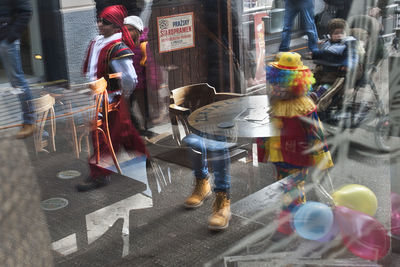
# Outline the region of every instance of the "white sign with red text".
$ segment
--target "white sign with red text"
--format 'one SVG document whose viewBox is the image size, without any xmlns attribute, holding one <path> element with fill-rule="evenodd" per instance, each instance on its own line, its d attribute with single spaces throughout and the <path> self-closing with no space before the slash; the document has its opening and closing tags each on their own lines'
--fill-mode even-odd
<svg viewBox="0 0 400 267">
<path fill-rule="evenodd" d="M 189 12 L 191 13 L 186 13 L 168 16 L 158 17 L 157 18 L 158 38 L 159 48 L 159 53 L 168 52 L 183 49 L 193 47 L 195 46 L 194 33 L 194 27 L 193 12 Z"/>
</svg>

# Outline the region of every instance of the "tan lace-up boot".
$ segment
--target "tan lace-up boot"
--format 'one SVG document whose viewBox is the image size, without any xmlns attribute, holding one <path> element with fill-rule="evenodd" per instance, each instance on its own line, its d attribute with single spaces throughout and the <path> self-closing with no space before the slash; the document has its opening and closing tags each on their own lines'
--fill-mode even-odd
<svg viewBox="0 0 400 267">
<path fill-rule="evenodd" d="M 229 225 L 229 221 L 231 217 L 230 206 L 230 200 L 226 192 L 217 192 L 216 194 L 216 198 L 213 205 L 213 213 L 209 219 L 209 224 L 208 228 L 211 230 L 216 231 L 222 230 L 228 227 Z"/>
<path fill-rule="evenodd" d="M 32 124 L 24 124 L 22 128 L 20 130 L 16 135 L 16 139 L 21 139 L 26 138 L 33 134 L 36 128 L 36 126 Z"/>
<path fill-rule="evenodd" d="M 203 203 L 205 199 L 211 195 L 211 186 L 208 178 L 200 179 L 196 178 L 196 184 L 191 196 L 186 199 L 184 205 L 187 208 L 195 208 L 200 207 Z"/>
</svg>

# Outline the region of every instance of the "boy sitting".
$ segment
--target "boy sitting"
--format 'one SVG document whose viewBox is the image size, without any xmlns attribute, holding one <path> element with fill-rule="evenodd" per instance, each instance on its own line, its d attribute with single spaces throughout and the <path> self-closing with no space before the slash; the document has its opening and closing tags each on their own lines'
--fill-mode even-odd
<svg viewBox="0 0 400 267">
<path fill-rule="evenodd" d="M 339 18 L 335 18 L 330 21 L 328 25 L 330 39 L 323 43 L 321 48 L 312 52 L 312 57 L 317 65 L 314 71 L 314 75 L 316 82 L 315 90 L 310 94 L 311 98 L 315 101 L 325 93 L 335 81 L 337 78 L 346 76 L 347 71 L 354 71 L 358 65 L 359 58 L 358 43 L 356 39 L 352 36 L 347 36 L 346 34 L 347 24 L 345 20 Z M 317 86 L 319 85 L 325 85 L 323 86 Z"/>
</svg>

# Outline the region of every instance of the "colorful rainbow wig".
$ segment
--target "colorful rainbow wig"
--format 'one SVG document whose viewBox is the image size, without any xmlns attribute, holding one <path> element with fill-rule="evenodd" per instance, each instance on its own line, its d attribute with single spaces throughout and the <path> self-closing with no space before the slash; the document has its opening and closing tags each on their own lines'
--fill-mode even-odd
<svg viewBox="0 0 400 267">
<path fill-rule="evenodd" d="M 310 69 L 298 70 L 294 70 L 280 69 L 270 65 L 268 65 L 266 69 L 266 78 L 269 83 L 274 86 L 278 86 L 281 88 L 287 88 L 288 91 L 293 94 L 293 97 L 297 97 L 307 95 L 312 88 L 312 84 L 315 84 L 315 79 Z"/>
</svg>

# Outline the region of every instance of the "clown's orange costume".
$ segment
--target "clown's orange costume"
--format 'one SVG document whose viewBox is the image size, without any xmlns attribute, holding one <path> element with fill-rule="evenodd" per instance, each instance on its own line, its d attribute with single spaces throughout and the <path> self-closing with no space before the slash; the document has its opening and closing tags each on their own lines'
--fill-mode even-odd
<svg viewBox="0 0 400 267">
<path fill-rule="evenodd" d="M 289 52 L 284 52 L 279 54 L 279 61 L 271 63 L 267 67 L 266 75 L 267 81 L 270 85 L 269 92 L 271 103 L 271 110 L 272 120 L 281 135 L 265 139 L 258 140 L 259 148 L 259 160 L 273 162 L 277 170 L 277 181 L 289 175 L 294 175 L 284 186 L 283 212 L 280 217 L 285 215 L 298 205 L 306 201 L 304 186 L 307 176 L 309 167 L 313 166 L 322 170 L 330 168 L 333 164 L 330 153 L 325 142 L 322 126 L 317 114 L 315 104 L 307 95 L 315 81 L 312 73 L 309 68 L 303 65 L 300 54 Z M 290 233 L 290 231 L 281 225 L 277 230 L 284 233 Z"/>
</svg>

